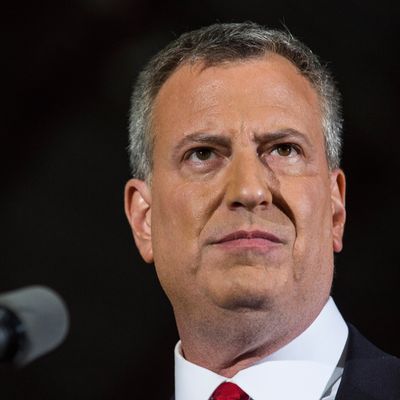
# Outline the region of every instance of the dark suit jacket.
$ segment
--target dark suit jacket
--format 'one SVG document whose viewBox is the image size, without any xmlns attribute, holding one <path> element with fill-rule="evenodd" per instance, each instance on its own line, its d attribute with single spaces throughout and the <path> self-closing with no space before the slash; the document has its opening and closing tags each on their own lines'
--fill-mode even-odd
<svg viewBox="0 0 400 400">
<path fill-rule="evenodd" d="M 353 326 L 349 325 L 349 336 L 348 349 L 341 382 L 337 395 L 335 400 L 400 400 L 400 359 L 387 354 L 381 351 L 362 336 Z"/>
<path fill-rule="evenodd" d="M 387 354 L 381 351 L 366 339 L 351 325 L 349 325 L 349 333 L 347 353 L 341 382 L 335 400 L 400 400 L 400 359 Z M 173 396 L 170 400 L 174 400 Z"/>
</svg>

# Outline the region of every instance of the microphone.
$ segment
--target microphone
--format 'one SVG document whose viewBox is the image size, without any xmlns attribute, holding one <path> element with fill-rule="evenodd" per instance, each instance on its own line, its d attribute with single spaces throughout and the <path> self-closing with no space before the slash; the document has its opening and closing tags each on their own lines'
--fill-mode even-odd
<svg viewBox="0 0 400 400">
<path fill-rule="evenodd" d="M 54 291 L 44 286 L 30 286 L 0 295 L 0 363 L 6 363 L 13 364 L 19 367 L 25 365 L 55 348 L 62 343 L 67 334 L 69 326 L 69 315 L 65 304 L 61 297 Z"/>
</svg>

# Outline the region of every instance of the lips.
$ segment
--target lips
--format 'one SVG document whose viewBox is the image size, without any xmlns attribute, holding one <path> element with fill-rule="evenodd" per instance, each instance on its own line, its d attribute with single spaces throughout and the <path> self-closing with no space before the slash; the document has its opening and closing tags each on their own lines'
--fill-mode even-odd
<svg viewBox="0 0 400 400">
<path fill-rule="evenodd" d="M 215 244 L 227 244 L 230 242 L 237 242 L 246 243 L 247 240 L 249 243 L 261 243 L 267 241 L 273 243 L 283 243 L 283 241 L 276 236 L 266 231 L 255 230 L 251 231 L 240 230 L 231 233 L 223 237 L 215 242 Z"/>
</svg>

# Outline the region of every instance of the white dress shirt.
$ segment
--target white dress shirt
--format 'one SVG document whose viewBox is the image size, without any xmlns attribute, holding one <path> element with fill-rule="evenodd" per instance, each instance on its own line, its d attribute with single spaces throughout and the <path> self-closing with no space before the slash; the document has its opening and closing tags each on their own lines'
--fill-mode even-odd
<svg viewBox="0 0 400 400">
<path fill-rule="evenodd" d="M 348 328 L 331 297 L 313 323 L 302 333 L 287 345 L 253 365 L 240 371 L 233 378 L 226 378 L 186 360 L 182 355 L 180 341 L 175 348 L 175 400 L 208 400 L 213 392 L 222 382 L 229 381 L 238 385 L 254 400 L 334 400 L 339 385 L 343 369 L 338 364 L 346 345 Z"/>
</svg>

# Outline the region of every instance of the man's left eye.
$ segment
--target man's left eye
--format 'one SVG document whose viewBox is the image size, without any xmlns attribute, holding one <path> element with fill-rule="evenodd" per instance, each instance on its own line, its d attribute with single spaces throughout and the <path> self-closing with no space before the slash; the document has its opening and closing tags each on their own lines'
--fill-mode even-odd
<svg viewBox="0 0 400 400">
<path fill-rule="evenodd" d="M 271 153 L 274 153 L 282 157 L 289 157 L 294 156 L 299 154 L 299 151 L 296 146 L 295 146 L 291 144 L 280 144 L 275 146 Z"/>
</svg>

